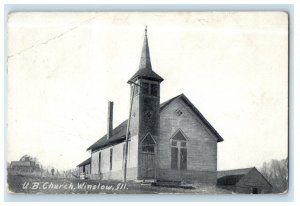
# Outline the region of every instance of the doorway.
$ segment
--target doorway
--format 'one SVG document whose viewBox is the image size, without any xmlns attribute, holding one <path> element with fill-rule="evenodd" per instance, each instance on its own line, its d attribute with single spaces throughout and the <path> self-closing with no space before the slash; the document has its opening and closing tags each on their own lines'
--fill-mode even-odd
<svg viewBox="0 0 300 206">
<path fill-rule="evenodd" d="M 252 194 L 258 194 L 258 188 L 252 188 Z"/>
<path fill-rule="evenodd" d="M 140 167 L 141 177 L 145 179 L 154 179 L 155 177 L 155 142 L 154 140 L 150 134 L 147 134 L 145 138 L 143 140 L 141 145 L 141 149 L 140 156 L 141 156 Z"/>
</svg>

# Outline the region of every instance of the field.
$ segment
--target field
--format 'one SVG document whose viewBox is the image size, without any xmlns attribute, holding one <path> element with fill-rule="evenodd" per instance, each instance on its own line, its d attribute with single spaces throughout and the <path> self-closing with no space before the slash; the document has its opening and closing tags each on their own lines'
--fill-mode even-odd
<svg viewBox="0 0 300 206">
<path fill-rule="evenodd" d="M 83 180 L 72 178 L 41 177 L 37 177 L 20 175 L 8 175 L 7 179 L 8 187 L 9 191 L 13 193 L 40 194 L 102 194 L 100 193 L 109 194 L 168 194 L 172 193 L 181 194 L 231 194 L 231 192 L 214 186 L 202 185 L 193 185 L 186 188 L 177 187 L 171 186 L 154 186 L 150 184 L 145 184 L 134 182 L 128 182 L 125 184 L 121 182 L 111 181 L 87 180 Z"/>
</svg>

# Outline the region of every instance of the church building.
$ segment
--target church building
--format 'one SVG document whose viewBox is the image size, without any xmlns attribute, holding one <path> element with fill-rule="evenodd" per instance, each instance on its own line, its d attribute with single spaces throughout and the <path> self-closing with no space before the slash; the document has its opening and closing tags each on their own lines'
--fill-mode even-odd
<svg viewBox="0 0 300 206">
<path fill-rule="evenodd" d="M 131 100 L 129 118 L 113 129 L 113 102 L 108 102 L 108 116 L 107 133 L 86 149 L 91 152 L 91 160 L 87 161 L 90 167 L 89 176 L 92 179 L 107 180 L 123 180 L 125 175 L 126 180 L 153 180 L 170 181 L 193 182 L 216 184 L 217 180 L 217 144 L 224 140 L 193 104 L 189 100 L 184 94 L 176 96 L 163 103 L 160 103 L 160 85 L 164 79 L 154 71 L 151 64 L 147 33 L 146 28 L 140 61 L 139 69 L 127 82 L 131 89 Z M 79 164 L 79 166 L 84 166 L 84 164 Z"/>
</svg>

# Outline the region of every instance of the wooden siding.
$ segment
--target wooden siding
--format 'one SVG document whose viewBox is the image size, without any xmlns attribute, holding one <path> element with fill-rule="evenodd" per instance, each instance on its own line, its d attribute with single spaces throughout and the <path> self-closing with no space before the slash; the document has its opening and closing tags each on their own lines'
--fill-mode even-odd
<svg viewBox="0 0 300 206">
<path fill-rule="evenodd" d="M 160 112 L 159 136 L 152 135 L 157 144 L 155 148 L 155 166 L 156 164 L 155 176 L 157 179 L 183 181 L 197 181 L 203 183 L 210 183 L 215 184 L 217 179 L 217 138 L 205 125 L 186 104 L 182 99 L 176 99 Z M 124 142 L 120 144 L 97 151 L 92 153 L 91 166 L 91 171 L 95 178 L 110 179 L 123 179 L 123 148 Z M 140 111 L 138 105 L 140 100 L 138 95 L 134 97 L 133 111 L 135 115 L 132 119 L 130 130 L 131 134 L 135 134 L 129 143 L 128 168 L 128 179 L 143 179 L 143 168 L 140 168 L 141 164 L 140 152 L 140 142 L 147 133 L 141 130 L 139 124 L 143 124 Z M 171 169 L 171 147 L 170 138 L 180 129 L 187 139 L 187 170 Z M 111 172 L 109 169 L 109 149 L 113 147 L 113 164 Z M 101 150 L 101 178 L 99 175 L 99 153 Z M 178 109 L 183 113 L 178 116 Z M 155 129 L 151 132 L 155 133 Z"/>
<path fill-rule="evenodd" d="M 80 166 L 79 169 L 79 173 L 83 173 L 83 166 Z"/>
<path fill-rule="evenodd" d="M 80 165 L 79 170 L 80 173 L 90 174 L 91 172 L 91 165 L 89 164 L 81 166 Z"/>
<path fill-rule="evenodd" d="M 251 193 L 253 188 L 257 188 L 258 189 L 258 193 L 267 193 L 271 192 L 272 188 L 272 187 L 270 184 L 256 168 L 253 168 L 250 172 L 243 176 L 240 180 L 236 185 L 237 188 L 236 189 L 237 192 L 246 193 Z"/>
<path fill-rule="evenodd" d="M 160 113 L 160 133 L 158 141 L 158 159 L 159 171 L 166 171 L 175 178 L 179 175 L 182 177 L 186 174 L 186 179 L 192 173 L 188 171 L 193 171 L 206 172 L 213 175 L 211 175 L 211 181 L 216 182 L 217 161 L 217 139 L 206 127 L 187 105 L 180 99 L 173 102 Z M 171 153 L 170 138 L 180 129 L 187 138 L 187 172 L 175 170 L 171 170 Z M 178 108 L 182 113 L 179 117 L 177 113 Z M 159 176 L 164 177 L 163 172 L 159 172 Z M 203 179 L 199 176 L 198 178 Z"/>
<path fill-rule="evenodd" d="M 87 165 L 85 165 L 85 172 L 86 174 L 90 174 L 91 172 L 91 165 L 89 164 Z"/>
<path fill-rule="evenodd" d="M 95 179 L 100 179 L 98 178 L 107 179 L 123 179 L 123 149 L 125 142 L 112 146 L 113 147 L 108 147 L 98 151 L 92 153 L 91 164 L 91 168 L 92 178 Z M 134 178 L 134 174 L 138 173 L 135 171 L 137 167 L 137 144 L 138 146 L 137 136 L 131 138 L 131 141 L 129 141 L 128 156 L 128 158 L 127 167 L 130 172 L 128 179 L 130 178 Z M 110 169 L 110 149 L 113 148 L 112 169 L 111 171 Z M 101 174 L 99 174 L 99 152 L 101 152 Z"/>
</svg>

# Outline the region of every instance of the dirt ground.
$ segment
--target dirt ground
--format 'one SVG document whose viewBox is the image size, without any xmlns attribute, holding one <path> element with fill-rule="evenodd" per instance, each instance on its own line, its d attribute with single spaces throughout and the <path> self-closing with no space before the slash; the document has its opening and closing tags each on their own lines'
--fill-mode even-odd
<svg viewBox="0 0 300 206">
<path fill-rule="evenodd" d="M 157 186 L 153 186 L 149 184 L 144 184 L 133 182 L 129 182 L 125 184 L 121 182 L 111 181 L 88 180 L 84 180 L 69 178 L 43 177 L 34 177 L 18 175 L 8 175 L 7 182 L 8 190 L 12 193 L 40 194 L 108 194 L 171 194 L 169 193 L 178 194 L 231 194 L 231 192 L 227 190 L 222 189 L 215 186 L 201 185 L 193 185 L 192 184 L 193 188 L 183 188 L 173 187 Z"/>
</svg>

